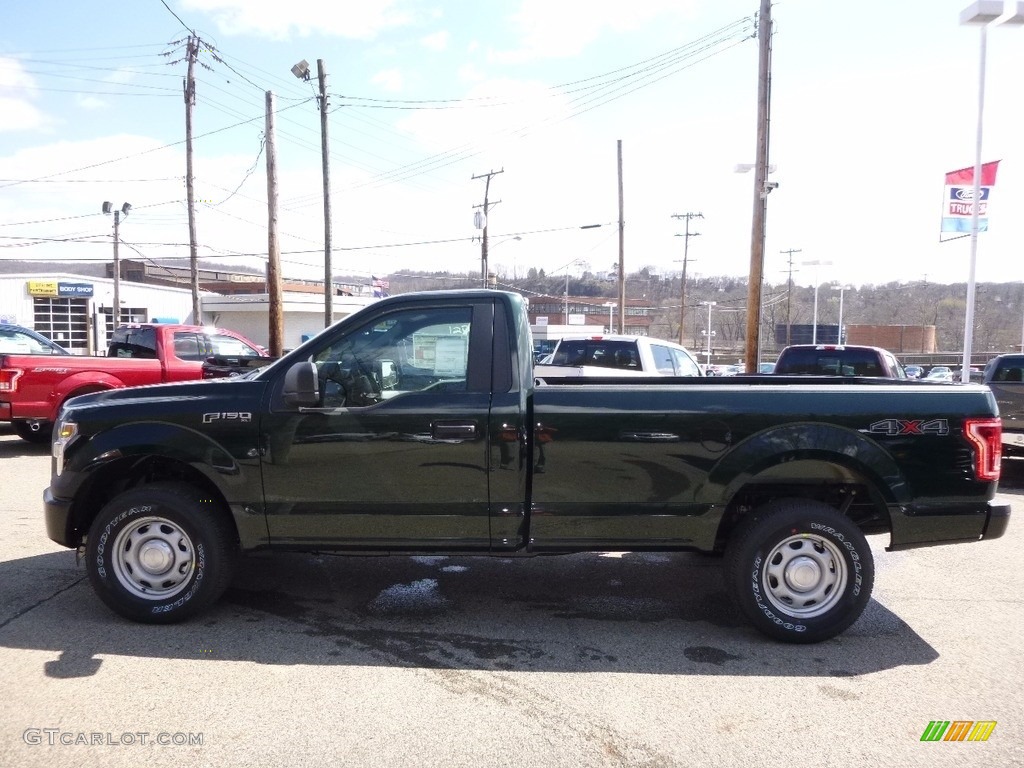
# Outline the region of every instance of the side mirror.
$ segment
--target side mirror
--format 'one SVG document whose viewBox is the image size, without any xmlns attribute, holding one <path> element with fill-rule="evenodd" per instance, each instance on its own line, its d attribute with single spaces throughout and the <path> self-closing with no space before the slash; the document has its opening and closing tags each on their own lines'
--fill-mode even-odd
<svg viewBox="0 0 1024 768">
<path fill-rule="evenodd" d="M 320 402 L 319 382 L 316 368 L 314 363 L 306 361 L 293 364 L 286 372 L 282 394 L 285 404 L 292 406 L 318 406 Z"/>
</svg>

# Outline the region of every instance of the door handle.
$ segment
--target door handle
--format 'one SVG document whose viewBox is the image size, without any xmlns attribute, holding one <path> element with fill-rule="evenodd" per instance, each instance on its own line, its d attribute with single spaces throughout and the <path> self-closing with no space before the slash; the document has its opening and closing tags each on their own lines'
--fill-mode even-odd
<svg viewBox="0 0 1024 768">
<path fill-rule="evenodd" d="M 476 422 L 450 421 L 436 421 L 431 424 L 431 436 L 435 439 L 472 439 L 476 437 L 477 433 L 477 426 Z"/>
</svg>

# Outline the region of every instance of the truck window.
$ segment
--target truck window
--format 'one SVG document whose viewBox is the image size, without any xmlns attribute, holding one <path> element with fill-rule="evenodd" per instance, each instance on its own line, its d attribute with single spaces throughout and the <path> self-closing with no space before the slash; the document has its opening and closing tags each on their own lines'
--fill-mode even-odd
<svg viewBox="0 0 1024 768">
<path fill-rule="evenodd" d="M 312 353 L 311 358 L 318 371 L 324 407 L 341 407 L 366 406 L 407 393 L 426 390 L 451 392 L 466 391 L 472 307 L 444 307 L 433 309 L 411 309 L 398 312 L 354 330 L 342 337 L 329 340 L 328 345 Z"/>
<path fill-rule="evenodd" d="M 686 351 L 671 348 L 673 362 L 675 365 L 675 375 L 680 376 L 700 376 L 701 372 L 698 364 Z"/>
<path fill-rule="evenodd" d="M 591 339 L 563 339 L 559 344 L 552 360 L 552 365 L 573 366 L 592 366 L 640 370 L 641 365 L 636 343 L 632 341 L 593 338 Z"/>
<path fill-rule="evenodd" d="M 651 350 L 654 361 L 655 368 L 660 374 L 671 376 L 676 375 L 676 370 L 671 349 L 665 346 L 656 344 L 651 344 Z"/>
<path fill-rule="evenodd" d="M 119 328 L 114 331 L 108 349 L 107 356 L 112 357 L 126 358 L 157 359 L 156 338 L 155 330 L 151 328 Z"/>
<path fill-rule="evenodd" d="M 227 335 L 214 333 L 209 335 L 209 340 L 213 350 L 212 354 L 219 356 L 242 357 L 260 357 L 260 352 L 239 339 Z"/>
<path fill-rule="evenodd" d="M 205 359 L 208 355 L 205 352 L 206 343 L 201 343 L 200 335 L 194 332 L 179 331 L 174 333 L 173 343 L 175 356 L 183 360 L 188 360 L 192 361 Z"/>
</svg>

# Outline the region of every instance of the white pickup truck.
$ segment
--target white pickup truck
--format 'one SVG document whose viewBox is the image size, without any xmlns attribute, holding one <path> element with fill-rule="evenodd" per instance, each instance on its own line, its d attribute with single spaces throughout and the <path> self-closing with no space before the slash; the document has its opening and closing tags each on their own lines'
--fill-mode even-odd
<svg viewBox="0 0 1024 768">
<path fill-rule="evenodd" d="M 644 336 L 620 335 L 581 336 L 567 336 L 559 340 L 552 354 L 550 363 L 535 365 L 535 378 L 567 377 L 652 376 L 701 376 L 702 372 L 698 364 L 685 347 L 668 341 Z"/>
</svg>

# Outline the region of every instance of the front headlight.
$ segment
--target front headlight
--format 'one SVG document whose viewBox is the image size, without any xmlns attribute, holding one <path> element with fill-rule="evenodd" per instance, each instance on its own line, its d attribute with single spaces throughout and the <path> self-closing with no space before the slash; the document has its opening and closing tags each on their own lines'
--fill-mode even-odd
<svg viewBox="0 0 1024 768">
<path fill-rule="evenodd" d="M 59 419 L 53 434 L 52 449 L 52 455 L 54 459 L 54 471 L 56 475 L 60 475 L 64 466 L 64 454 L 66 449 L 74 440 L 78 434 L 78 426 L 75 422 Z"/>
</svg>

